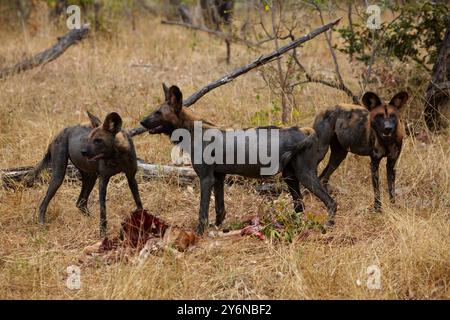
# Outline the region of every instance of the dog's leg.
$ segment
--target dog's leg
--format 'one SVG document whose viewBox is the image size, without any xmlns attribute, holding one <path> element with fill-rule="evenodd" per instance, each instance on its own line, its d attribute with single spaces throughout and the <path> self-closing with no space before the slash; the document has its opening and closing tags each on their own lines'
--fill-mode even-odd
<svg viewBox="0 0 450 320">
<path fill-rule="evenodd" d="M 374 192 L 374 210 L 378 212 L 381 211 L 381 201 L 379 183 L 379 168 L 380 160 L 382 159 L 371 157 L 371 169 L 372 181 Z"/>
<path fill-rule="evenodd" d="M 88 209 L 87 206 L 89 196 L 94 186 L 97 179 L 97 175 L 95 174 L 91 174 L 84 172 L 80 170 L 80 171 L 82 178 L 82 185 L 80 194 L 78 199 L 76 203 L 76 207 L 85 215 L 89 216 L 90 214 Z"/>
<path fill-rule="evenodd" d="M 110 178 L 109 176 L 100 176 L 99 185 L 99 190 L 100 212 L 100 236 L 102 237 L 106 236 L 107 228 L 107 223 L 106 206 L 106 202 L 107 186 L 109 182 Z"/>
<path fill-rule="evenodd" d="M 48 205 L 50 201 L 54 196 L 57 191 L 61 185 L 64 179 L 68 162 L 68 146 L 67 141 L 55 141 L 53 145 L 51 146 L 52 150 L 51 152 L 52 156 L 51 162 L 52 174 L 48 189 L 46 194 L 43 200 L 40 205 L 39 210 L 39 224 L 45 224 L 45 216 Z"/>
<path fill-rule="evenodd" d="M 311 192 L 316 196 L 326 205 L 328 213 L 328 219 L 326 223 L 327 226 L 331 226 L 334 225 L 334 218 L 337 209 L 337 205 L 335 201 L 326 191 L 322 185 L 314 170 L 298 170 L 301 171 L 297 175 L 298 180 Z"/>
<path fill-rule="evenodd" d="M 294 205 L 294 209 L 296 213 L 300 213 L 304 212 L 304 208 L 303 199 L 300 189 L 299 181 L 293 172 L 289 170 L 286 170 L 282 172 L 283 179 L 288 186 L 289 191 L 293 199 Z"/>
<path fill-rule="evenodd" d="M 395 167 L 397 159 L 398 158 L 387 158 L 386 168 L 387 170 L 387 178 L 389 195 L 391 203 L 395 203 L 395 178 L 396 174 Z"/>
<path fill-rule="evenodd" d="M 200 177 L 200 185 L 201 193 L 200 202 L 199 219 L 199 223 L 196 230 L 199 235 L 202 235 L 206 226 L 208 225 L 208 212 L 211 194 L 212 189 L 214 184 L 214 176 L 212 173 L 207 175 Z"/>
<path fill-rule="evenodd" d="M 220 226 L 222 223 L 226 215 L 224 203 L 224 183 L 225 175 L 223 174 L 217 173 L 213 176 L 215 176 L 214 189 L 215 203 L 216 219 L 216 223 L 215 221 L 216 226 Z"/>
<path fill-rule="evenodd" d="M 133 174 L 127 174 L 127 178 L 129 187 L 133 196 L 137 209 L 141 209 L 143 208 L 139 192 L 138 187 L 138 185 L 135 177 L 135 173 Z"/>
<path fill-rule="evenodd" d="M 334 136 L 330 143 L 330 148 L 331 152 L 329 161 L 326 167 L 321 174 L 319 178 L 325 188 L 328 190 L 328 183 L 331 176 L 334 172 L 339 166 L 346 157 L 348 152 L 341 146 L 336 136 Z"/>
</svg>

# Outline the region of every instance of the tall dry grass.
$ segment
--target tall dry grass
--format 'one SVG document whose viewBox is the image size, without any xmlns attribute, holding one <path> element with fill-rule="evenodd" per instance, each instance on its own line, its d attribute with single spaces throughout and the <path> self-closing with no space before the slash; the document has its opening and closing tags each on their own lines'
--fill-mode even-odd
<svg viewBox="0 0 450 320">
<path fill-rule="evenodd" d="M 363 299 L 446 299 L 450 298 L 449 239 L 450 183 L 449 136 L 431 136 L 428 144 L 407 136 L 397 170 L 397 202 L 394 206 L 387 201 L 385 170 L 381 168 L 383 213 L 371 214 L 373 197 L 368 159 L 350 155 L 331 179 L 338 205 L 337 224 L 327 241 L 296 241 L 292 243 L 261 242 L 250 237 L 229 246 L 195 250 L 177 258 L 169 254 L 151 257 L 141 266 L 122 263 L 106 265 L 99 260 L 81 266 L 81 290 L 69 290 L 66 286 L 67 266 L 79 263 L 82 248 L 98 240 L 98 195 L 95 189 L 90 200 L 91 218 L 83 217 L 73 205 L 81 188 L 78 183 L 65 182 L 49 206 L 46 227 L 39 227 L 36 210 L 48 185 L 38 185 L 33 188 L 0 189 L 0 298 L 127 299 L 185 298 L 189 299 L 250 298 L 321 299 L 340 298 Z M 249 61 L 259 54 L 240 46 L 233 46 L 232 66 L 224 65 L 224 44 L 206 35 L 161 25 L 156 20 L 140 20 L 136 32 L 124 23 L 119 34 L 111 39 L 92 38 L 76 46 L 52 63 L 0 82 L 0 168 L 35 164 L 40 159 L 53 136 L 65 126 L 86 121 L 85 110 L 90 110 L 101 117 L 113 110 L 123 115 L 125 127 L 132 127 L 162 99 L 161 82 L 179 85 L 186 95 L 231 69 Z M 248 126 L 255 112 L 269 109 L 275 99 L 256 72 L 252 72 L 212 92 L 200 100 L 192 109 L 195 114 L 218 124 L 237 127 Z M 156 180 L 145 182 L 140 180 L 141 197 L 146 208 L 171 223 L 194 228 L 197 219 L 199 192 L 197 184 L 192 188 L 179 186 L 176 181 Z M 250 184 L 226 186 L 227 225 L 248 215 L 271 212 L 273 199 L 261 197 Z M 0 55 L 3 66 L 10 65 L 26 54 L 37 52 L 53 44 L 57 31 L 30 38 L 20 31 L 13 34 L 0 32 Z M 348 102 L 348 97 L 337 91 L 317 85 L 307 85 L 296 92 L 300 115 L 294 124 L 311 125 L 316 112 L 339 101 Z M 107 203 L 110 235 L 117 234 L 121 220 L 134 206 L 124 177 L 116 175 L 110 184 Z M 138 156 L 152 163 L 169 163 L 171 145 L 166 137 L 144 135 L 134 138 Z M 305 45 L 301 52 L 304 63 L 317 69 L 333 69 L 323 37 Z M 381 289 L 366 288 L 366 268 L 375 264 L 381 269 Z M 306 212 L 313 215 L 325 215 L 325 208 L 312 195 L 305 195 Z M 339 56 L 343 75 L 354 89 L 357 82 L 344 56 Z M 409 108 L 420 104 L 420 94 L 415 91 Z M 290 202 L 289 195 L 283 194 L 277 201 Z M 146 67 L 132 67 L 131 64 L 146 64 Z"/>
</svg>

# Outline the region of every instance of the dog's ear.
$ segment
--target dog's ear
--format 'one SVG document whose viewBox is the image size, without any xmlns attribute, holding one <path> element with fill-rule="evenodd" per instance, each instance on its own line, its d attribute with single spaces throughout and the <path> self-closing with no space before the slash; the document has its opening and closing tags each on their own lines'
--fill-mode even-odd
<svg viewBox="0 0 450 320">
<path fill-rule="evenodd" d="M 169 89 L 166 85 L 165 83 L 162 83 L 164 94 L 166 103 L 167 102 L 169 101 L 170 94 L 169 93 Z"/>
<path fill-rule="evenodd" d="M 404 91 L 401 92 L 396 94 L 391 100 L 389 104 L 399 109 L 405 104 L 409 97 L 408 93 Z"/>
<path fill-rule="evenodd" d="M 375 93 L 371 92 L 367 92 L 363 95 L 362 100 L 362 102 L 365 107 L 369 110 L 371 110 L 376 107 L 382 104 L 381 101 L 381 100 Z"/>
<path fill-rule="evenodd" d="M 90 120 L 91 124 L 93 128 L 99 127 L 101 124 L 101 120 L 97 117 L 88 111 L 87 110 L 87 114 Z"/>
<path fill-rule="evenodd" d="M 179 114 L 182 108 L 183 100 L 182 93 L 180 89 L 176 86 L 171 86 L 169 90 L 169 98 L 168 102 L 171 107 L 173 107 L 176 114 Z"/>
<path fill-rule="evenodd" d="M 121 131 L 122 125 L 122 120 L 119 114 L 115 112 L 112 112 L 107 115 L 103 123 L 103 124 L 102 128 L 107 131 L 111 132 L 114 135 Z"/>
</svg>

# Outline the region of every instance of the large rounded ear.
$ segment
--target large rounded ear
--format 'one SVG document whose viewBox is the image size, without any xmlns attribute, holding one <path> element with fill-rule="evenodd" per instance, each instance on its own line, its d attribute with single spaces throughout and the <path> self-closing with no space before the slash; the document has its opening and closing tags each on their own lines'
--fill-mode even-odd
<svg viewBox="0 0 450 320">
<path fill-rule="evenodd" d="M 362 100 L 362 102 L 365 107 L 369 110 L 371 110 L 376 107 L 382 104 L 380 99 L 375 93 L 371 92 L 367 92 L 363 95 Z"/>
<path fill-rule="evenodd" d="M 101 120 L 97 117 L 88 111 L 87 110 L 87 114 L 90 120 L 91 124 L 93 128 L 99 127 L 101 124 Z"/>
<path fill-rule="evenodd" d="M 180 112 L 182 108 L 183 99 L 181 90 L 176 86 L 171 86 L 169 90 L 169 98 L 168 102 L 171 107 L 173 107 L 176 114 L 180 113 Z"/>
<path fill-rule="evenodd" d="M 162 83 L 164 94 L 166 103 L 167 102 L 169 101 L 170 94 L 169 96 L 169 89 L 166 85 L 165 83 Z"/>
<path fill-rule="evenodd" d="M 107 115 L 103 123 L 103 124 L 102 128 L 107 131 L 111 132 L 114 135 L 121 131 L 122 125 L 122 120 L 119 114 L 115 112 L 112 112 Z"/>
<path fill-rule="evenodd" d="M 405 104 L 409 97 L 408 93 L 404 91 L 403 92 L 397 93 L 391 100 L 389 104 L 399 109 Z"/>
</svg>

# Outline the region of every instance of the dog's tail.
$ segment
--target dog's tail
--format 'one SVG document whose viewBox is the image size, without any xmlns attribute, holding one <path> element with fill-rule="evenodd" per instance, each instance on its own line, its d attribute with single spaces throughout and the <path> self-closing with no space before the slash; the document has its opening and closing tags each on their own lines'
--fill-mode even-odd
<svg viewBox="0 0 450 320">
<path fill-rule="evenodd" d="M 51 156 L 50 147 L 49 147 L 46 152 L 46 153 L 41 161 L 25 176 L 24 180 L 25 186 L 29 187 L 33 186 L 34 182 L 37 178 L 41 172 L 49 166 L 51 160 Z"/>
<path fill-rule="evenodd" d="M 305 139 L 300 142 L 296 144 L 291 146 L 288 151 L 284 152 L 281 156 L 280 162 L 282 167 L 282 168 L 286 167 L 293 158 L 299 153 L 306 149 L 311 147 L 313 144 L 317 142 L 318 137 L 314 129 L 310 128 L 302 128 L 301 131 L 308 135 Z"/>
</svg>

